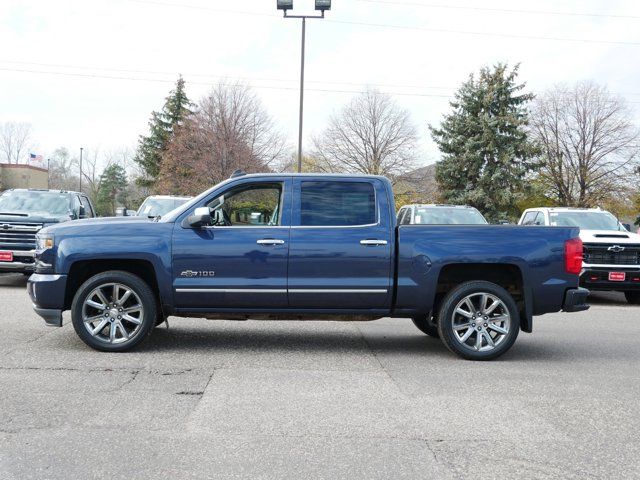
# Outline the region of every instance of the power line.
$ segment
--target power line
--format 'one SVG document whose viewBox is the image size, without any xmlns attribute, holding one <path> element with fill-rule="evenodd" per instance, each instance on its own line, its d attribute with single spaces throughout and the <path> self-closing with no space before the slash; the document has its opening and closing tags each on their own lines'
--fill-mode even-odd
<svg viewBox="0 0 640 480">
<path fill-rule="evenodd" d="M 175 79 L 169 79 L 123 76 L 119 75 L 108 75 L 96 73 L 68 72 L 7 67 L 0 66 L 0 71 L 24 73 L 47 74 L 53 75 L 114 80 L 125 80 L 171 84 L 175 84 Z M 96 67 L 63 64 L 53 64 L 34 62 L 0 60 L 0 63 L 5 63 L 21 65 L 32 65 L 50 68 L 68 68 L 88 70 L 100 70 L 114 72 L 171 75 L 176 76 L 180 72 Z M 416 85 L 388 84 L 365 84 L 353 82 L 317 81 L 312 80 L 308 83 L 344 85 L 351 85 L 357 87 L 379 87 L 425 89 L 440 89 L 454 92 L 459 87 L 448 87 Z M 269 81 L 294 82 L 294 80 L 257 77 L 237 77 L 229 75 L 212 75 L 200 73 L 185 73 L 184 77 L 195 76 L 225 80 Z M 454 94 L 434 94 L 385 91 L 389 95 L 443 98 L 454 98 Z M 317 88 L 312 88 L 307 89 L 311 91 L 330 93 L 359 94 L 367 90 L 356 90 Z M 298 87 L 248 84 L 249 88 L 291 91 L 298 91 Z M 219 82 L 195 81 L 189 80 L 189 84 L 211 86 L 218 83 L 228 87 L 241 87 L 246 86 L 231 83 Z M 623 93 L 624 96 L 638 96 L 640 93 Z M 640 101 L 627 100 L 628 103 L 640 103 Z"/>
<path fill-rule="evenodd" d="M 377 0 L 355 0 L 366 3 L 390 5 L 405 6 L 414 6 L 428 8 L 478 11 L 512 13 L 517 14 L 550 15 L 559 16 L 571 16 L 586 17 L 603 18 L 626 19 L 640 19 L 640 16 L 634 15 L 610 14 L 575 12 L 569 12 L 542 10 L 512 9 L 504 8 L 481 7 L 467 6 L 461 6 L 401 1 Z"/>
<path fill-rule="evenodd" d="M 174 80 L 133 77 L 106 75 L 70 72 L 46 71 L 42 70 L 10 68 L 0 67 L 0 71 L 16 72 L 21 73 L 47 74 L 52 75 L 102 79 L 117 80 L 124 80 L 175 84 Z M 397 92 L 383 92 L 390 95 L 420 97 L 448 98 L 452 98 L 452 95 L 436 94 L 428 94 Z M 308 90 L 317 92 L 332 93 L 357 94 L 366 93 L 362 90 L 348 90 L 336 89 L 314 88 L 308 88 Z M 271 86 L 263 85 L 246 85 L 247 87 L 258 89 L 264 89 L 290 91 L 298 91 L 298 87 Z M 213 82 L 206 82 L 190 81 L 191 84 L 213 86 Z M 222 83 L 223 86 L 244 88 L 245 85 L 229 84 Z"/>
<path fill-rule="evenodd" d="M 365 26 L 383 28 L 403 29 L 412 30 L 451 34 L 508 38 L 528 40 L 579 43 L 640 46 L 640 42 L 633 42 L 609 40 L 598 40 L 582 38 L 570 38 L 528 35 L 509 34 L 496 32 L 485 32 L 461 30 L 449 29 L 442 29 L 420 26 L 364 22 L 343 20 L 325 19 L 326 22 L 349 25 Z M 210 11 L 220 13 L 269 17 L 274 19 L 279 17 L 275 15 L 258 12 L 221 9 L 213 7 L 185 4 L 179 4 L 170 2 L 154 0 L 128 0 L 131 2 L 145 4 Z"/>
<path fill-rule="evenodd" d="M 610 40 L 598 40 L 578 38 L 549 37 L 543 36 L 525 35 L 509 34 L 493 32 L 486 32 L 446 29 L 440 29 L 428 27 L 374 23 L 351 21 L 346 21 L 332 19 L 327 22 L 353 25 L 377 27 L 423 31 L 438 33 L 456 34 L 478 36 L 490 36 L 506 38 L 511 38 L 527 40 L 535 40 L 578 43 L 601 44 L 640 46 L 640 42 L 631 42 Z"/>
<path fill-rule="evenodd" d="M 128 69 L 66 64 L 33 62 L 8 60 L 0 60 L 0 63 L 16 65 L 24 65 L 51 68 L 60 68 L 127 73 L 138 73 L 156 75 L 174 75 L 183 74 L 184 76 L 209 78 L 226 79 L 232 78 L 239 80 L 279 82 L 296 83 L 298 80 L 280 78 L 266 77 L 253 77 L 229 75 L 218 75 L 202 73 L 152 70 Z M 358 82 L 340 81 L 326 80 L 306 80 L 307 83 L 317 84 L 338 85 L 348 85 L 361 87 L 365 86 L 376 87 L 406 88 L 415 89 L 443 90 L 450 91 L 455 89 L 451 87 L 419 85 L 397 84 Z"/>
</svg>

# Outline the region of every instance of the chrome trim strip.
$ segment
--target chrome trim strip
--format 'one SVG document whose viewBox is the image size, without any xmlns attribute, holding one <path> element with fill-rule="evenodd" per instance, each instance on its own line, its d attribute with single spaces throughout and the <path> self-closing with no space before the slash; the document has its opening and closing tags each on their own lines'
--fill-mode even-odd
<svg viewBox="0 0 640 480">
<path fill-rule="evenodd" d="M 35 251 L 31 250 L 30 251 L 10 250 L 4 250 L 0 247 L 1 252 L 2 251 L 7 251 L 12 252 L 14 257 L 18 256 L 19 257 L 25 257 L 34 258 L 35 256 Z"/>
<path fill-rule="evenodd" d="M 289 293 L 381 293 L 388 293 L 388 289 L 289 289 Z"/>
<path fill-rule="evenodd" d="M 288 289 L 240 289 L 218 288 L 177 288 L 176 293 L 371 293 L 384 294 L 388 293 L 388 289 Z"/>
<path fill-rule="evenodd" d="M 33 271 L 35 268 L 35 264 L 31 263 L 13 262 L 0 262 L 0 270 L 8 270 L 18 268 L 24 268 L 29 271 Z"/>
<path fill-rule="evenodd" d="M 378 223 L 358 225 L 354 225 L 332 226 L 308 226 L 296 225 L 290 227 L 293 229 L 315 229 L 319 228 L 326 229 L 333 229 L 356 228 L 364 228 L 380 226 L 379 221 Z"/>
<path fill-rule="evenodd" d="M 588 268 L 608 268 L 617 270 L 624 269 L 636 269 L 640 268 L 640 265 L 628 264 L 588 264 L 583 262 L 583 269 Z"/>
<path fill-rule="evenodd" d="M 287 293 L 287 289 L 240 289 L 218 288 L 177 288 L 176 291 L 178 293 Z"/>
</svg>

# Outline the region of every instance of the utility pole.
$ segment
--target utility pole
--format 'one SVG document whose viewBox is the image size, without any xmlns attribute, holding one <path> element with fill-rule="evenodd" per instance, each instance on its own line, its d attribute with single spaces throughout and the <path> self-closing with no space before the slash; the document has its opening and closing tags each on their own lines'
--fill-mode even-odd
<svg viewBox="0 0 640 480">
<path fill-rule="evenodd" d="M 322 13 L 319 15 L 287 15 L 288 10 L 293 9 L 293 0 L 277 0 L 277 10 L 283 10 L 283 18 L 297 18 L 302 19 L 301 52 L 300 87 L 299 114 L 298 148 L 297 167 L 297 172 L 301 174 L 302 168 L 302 148 L 303 126 L 304 104 L 304 83 L 305 61 L 306 24 L 306 19 L 325 18 L 325 11 L 331 9 L 331 0 L 315 0 L 315 10 Z"/>
<path fill-rule="evenodd" d="M 47 189 L 51 188 L 50 187 L 50 158 L 48 158 L 47 161 Z"/>
<path fill-rule="evenodd" d="M 79 166 L 80 170 L 79 185 L 79 192 L 82 193 L 82 174 L 83 176 L 82 169 L 83 151 L 83 147 L 80 147 L 80 159 Z"/>
</svg>

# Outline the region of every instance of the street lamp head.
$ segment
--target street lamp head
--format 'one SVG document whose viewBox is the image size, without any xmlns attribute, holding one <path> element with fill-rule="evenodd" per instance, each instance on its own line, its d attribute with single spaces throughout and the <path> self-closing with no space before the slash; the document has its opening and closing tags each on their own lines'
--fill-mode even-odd
<svg viewBox="0 0 640 480">
<path fill-rule="evenodd" d="M 288 10 L 293 9 L 293 0 L 277 0 L 277 9 L 280 10 L 284 10 L 285 12 Z"/>
<path fill-rule="evenodd" d="M 315 10 L 321 11 L 330 10 L 331 8 L 331 0 L 315 0 Z"/>
</svg>

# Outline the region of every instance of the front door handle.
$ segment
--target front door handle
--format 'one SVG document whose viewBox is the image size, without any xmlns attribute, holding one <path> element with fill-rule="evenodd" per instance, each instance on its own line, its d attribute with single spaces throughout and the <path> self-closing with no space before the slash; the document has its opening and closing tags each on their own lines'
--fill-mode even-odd
<svg viewBox="0 0 640 480">
<path fill-rule="evenodd" d="M 369 246 L 376 246 L 387 245 L 388 242 L 386 240 L 372 239 L 365 239 L 360 241 L 361 246 L 362 245 Z"/>
<path fill-rule="evenodd" d="M 273 245 L 282 245 L 285 243 L 284 240 L 274 239 L 259 239 L 258 241 L 257 239 L 257 244 L 262 245 L 268 245 L 266 246 Z"/>
</svg>

